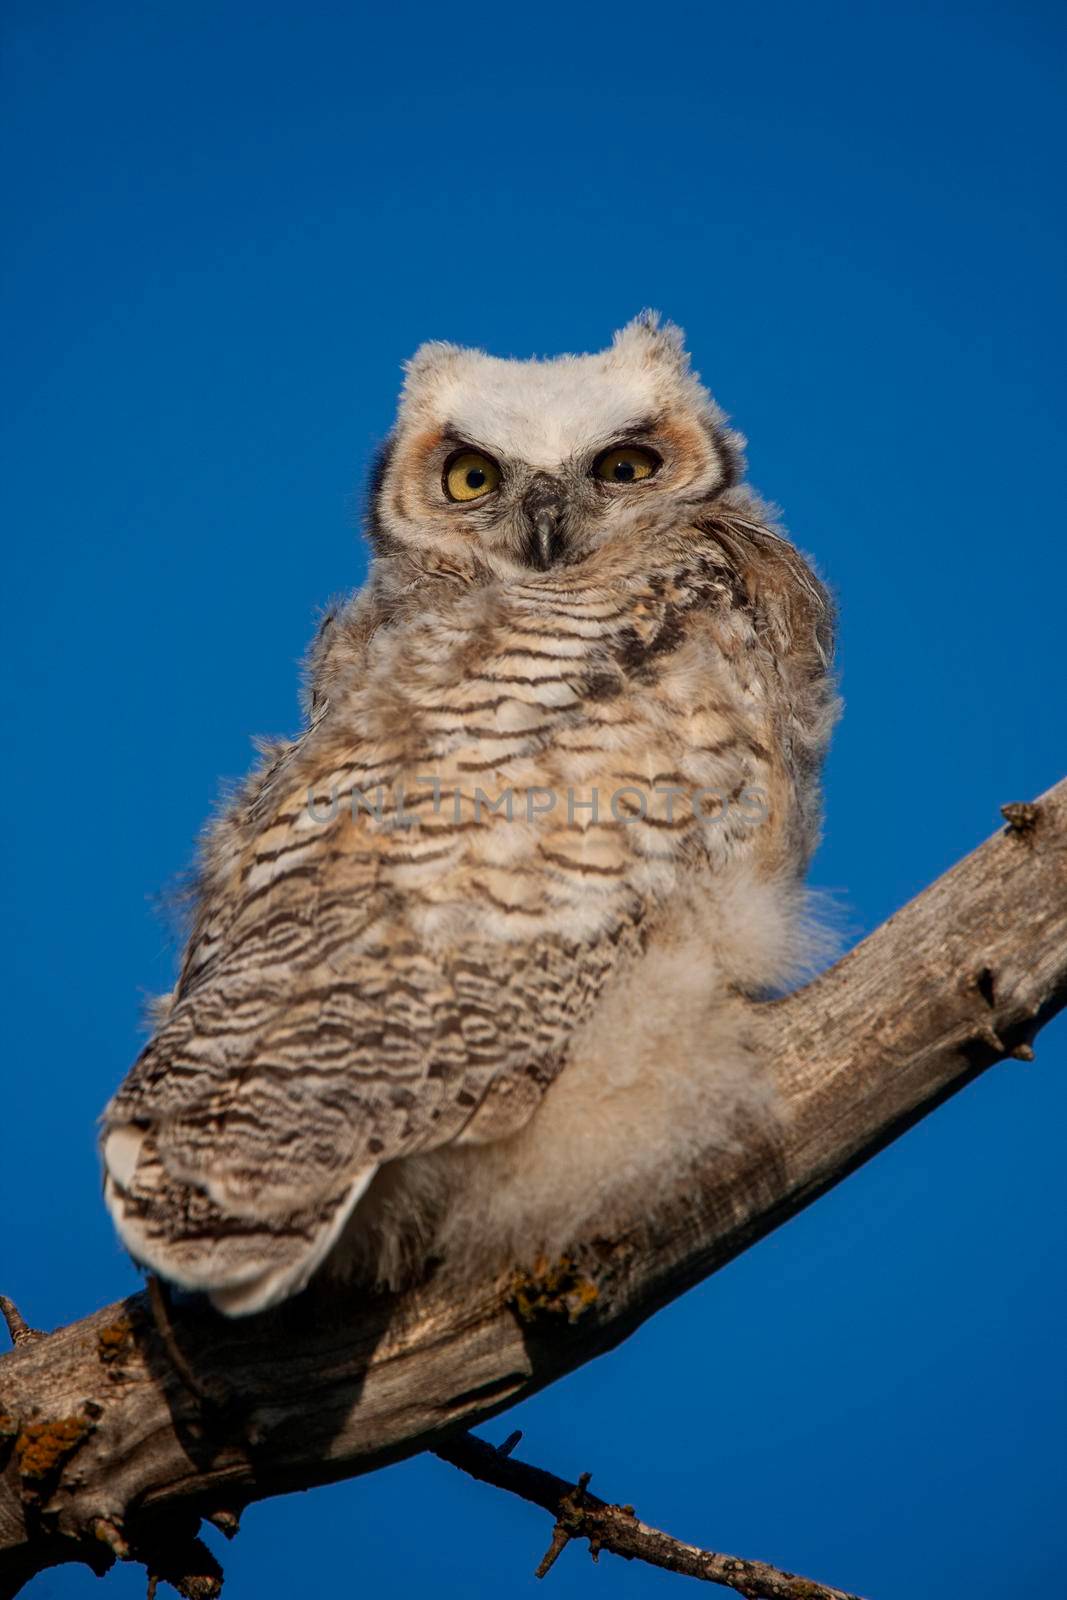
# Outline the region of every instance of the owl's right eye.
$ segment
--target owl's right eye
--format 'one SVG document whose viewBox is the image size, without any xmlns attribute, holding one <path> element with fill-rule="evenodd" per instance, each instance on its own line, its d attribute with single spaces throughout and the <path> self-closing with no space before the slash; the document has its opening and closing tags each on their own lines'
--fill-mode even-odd
<svg viewBox="0 0 1067 1600">
<path fill-rule="evenodd" d="M 467 502 L 482 498 L 498 487 L 501 477 L 500 468 L 492 459 L 480 452 L 467 450 L 457 453 L 446 462 L 443 477 L 443 485 L 445 492 L 450 499 L 457 502 Z"/>
</svg>

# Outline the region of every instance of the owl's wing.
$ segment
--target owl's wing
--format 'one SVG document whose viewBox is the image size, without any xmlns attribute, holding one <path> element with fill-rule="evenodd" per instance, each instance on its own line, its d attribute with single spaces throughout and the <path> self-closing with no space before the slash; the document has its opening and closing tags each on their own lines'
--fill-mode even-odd
<svg viewBox="0 0 1067 1600">
<path fill-rule="evenodd" d="M 457 1139 L 499 1137 L 524 1123 L 558 1068 L 566 1036 L 607 965 L 596 946 L 546 931 L 486 938 L 484 911 L 505 922 L 510 909 L 495 896 L 526 892 L 522 878 L 478 860 L 470 839 L 494 824 L 472 821 L 468 795 L 457 818 L 447 790 L 438 807 L 424 786 L 401 801 L 367 786 L 367 762 L 336 752 L 330 729 L 284 764 L 302 773 L 270 771 L 251 800 L 248 842 L 228 841 L 223 852 L 235 858 L 206 891 L 172 1009 L 105 1113 L 106 1197 L 120 1233 L 133 1255 L 184 1287 L 210 1292 L 224 1310 L 257 1310 L 298 1290 L 324 1259 L 380 1164 Z M 535 905 L 513 907 L 519 922 L 546 922 L 546 884 Z"/>
<path fill-rule="evenodd" d="M 552 748 L 583 721 L 586 678 L 607 671 L 589 640 L 537 662 L 527 636 L 470 670 L 485 619 L 477 607 L 464 632 L 451 599 L 447 619 L 403 630 L 368 663 L 365 626 L 356 607 L 358 672 L 319 663 L 330 692 L 302 741 L 275 751 L 209 836 L 198 913 L 170 1012 L 104 1114 L 105 1198 L 132 1255 L 184 1287 L 205 1291 L 230 1312 L 256 1311 L 300 1289 L 327 1254 L 380 1164 L 454 1140 L 497 1138 L 523 1124 L 560 1066 L 568 1035 L 615 959 L 623 926 L 634 921 L 639 900 L 621 884 L 622 862 L 568 866 L 553 828 L 532 829 L 522 813 L 524 785 L 548 783 Z M 518 817 L 493 810 L 497 786 L 518 781 Z M 532 602 L 531 627 L 544 630 L 544 608 Z"/>
</svg>

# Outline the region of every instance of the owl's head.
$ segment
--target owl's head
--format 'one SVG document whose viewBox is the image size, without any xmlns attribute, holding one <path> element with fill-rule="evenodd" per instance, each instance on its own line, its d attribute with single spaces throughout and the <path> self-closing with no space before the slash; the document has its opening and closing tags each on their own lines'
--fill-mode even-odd
<svg viewBox="0 0 1067 1600">
<path fill-rule="evenodd" d="M 505 360 L 445 343 L 424 344 L 408 364 L 395 430 L 382 453 L 372 486 L 371 537 L 382 553 L 402 551 L 437 559 L 475 557 L 503 577 L 582 561 L 597 549 L 634 533 L 678 524 L 739 479 L 743 439 L 726 428 L 723 415 L 691 369 L 680 330 L 647 312 L 616 333 L 611 347 L 599 354 L 524 361 Z"/>
</svg>

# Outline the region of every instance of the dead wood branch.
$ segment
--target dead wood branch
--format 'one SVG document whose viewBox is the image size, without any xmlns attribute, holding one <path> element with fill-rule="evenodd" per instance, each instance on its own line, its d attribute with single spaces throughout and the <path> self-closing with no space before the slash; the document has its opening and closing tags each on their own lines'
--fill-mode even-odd
<svg viewBox="0 0 1067 1600">
<path fill-rule="evenodd" d="M 433 1284 L 346 1316 L 301 1299 L 263 1317 L 230 1324 L 193 1305 L 179 1308 L 174 1333 L 200 1392 L 191 1393 L 169 1356 L 141 1294 L 0 1357 L 0 1597 L 49 1564 L 78 1559 L 101 1571 L 127 1550 L 189 1594 L 206 1594 L 218 1586 L 195 1537 L 199 1516 L 234 1518 L 247 1501 L 360 1473 L 443 1442 L 616 1345 L 647 1317 L 791 1216 L 993 1063 L 1008 1056 L 1030 1059 L 1034 1034 L 1067 1000 L 1067 779 L 1035 803 L 1006 808 L 1003 828 L 814 983 L 784 1000 L 748 1009 L 773 1061 L 785 1114 L 779 1138 L 710 1161 L 701 1192 L 665 1184 L 653 1210 L 621 1237 L 577 1253 L 580 1293 L 517 1300 L 511 1282 L 488 1278 L 458 1300 Z"/>
<path fill-rule="evenodd" d="M 632 1506 L 611 1505 L 588 1493 L 589 1474 L 583 1474 L 574 1486 L 544 1470 L 512 1458 L 509 1447 L 514 1436 L 499 1450 L 470 1434 L 461 1434 L 436 1447 L 437 1456 L 484 1482 L 506 1490 L 542 1507 L 556 1519 L 553 1540 L 535 1575 L 543 1578 L 570 1539 L 587 1538 L 594 1561 L 602 1550 L 727 1588 L 752 1600 L 860 1600 L 859 1596 L 780 1570 L 764 1562 L 725 1555 L 691 1546 L 639 1521 Z"/>
</svg>

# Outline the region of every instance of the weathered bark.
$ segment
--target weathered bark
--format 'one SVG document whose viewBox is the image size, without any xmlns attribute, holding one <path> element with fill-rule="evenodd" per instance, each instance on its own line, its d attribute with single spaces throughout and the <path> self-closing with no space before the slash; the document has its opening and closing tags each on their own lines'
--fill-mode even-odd
<svg viewBox="0 0 1067 1600">
<path fill-rule="evenodd" d="M 260 1318 L 230 1324 L 192 1306 L 175 1313 L 175 1337 L 208 1402 L 184 1383 L 140 1294 L 19 1347 L 0 1363 L 0 1558 L 0 1596 L 48 1563 L 75 1558 L 101 1568 L 128 1551 L 198 1594 L 218 1584 L 194 1538 L 200 1515 L 233 1512 L 250 1500 L 359 1473 L 433 1446 L 448 1432 L 490 1416 L 620 1342 L 644 1319 L 793 1214 L 1004 1055 L 1028 1058 L 1034 1032 L 1067 1001 L 1067 783 L 1066 779 L 1034 804 L 1006 808 L 1007 825 L 811 985 L 781 1001 L 748 1007 L 774 1061 L 785 1115 L 773 1141 L 763 1131 L 734 1156 L 715 1155 L 700 1193 L 664 1186 L 651 1213 L 610 1244 L 590 1242 L 569 1272 L 537 1286 L 488 1279 L 458 1300 L 432 1282 L 409 1294 L 364 1308 L 352 1323 L 307 1298 Z"/>
</svg>

